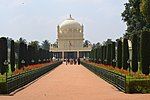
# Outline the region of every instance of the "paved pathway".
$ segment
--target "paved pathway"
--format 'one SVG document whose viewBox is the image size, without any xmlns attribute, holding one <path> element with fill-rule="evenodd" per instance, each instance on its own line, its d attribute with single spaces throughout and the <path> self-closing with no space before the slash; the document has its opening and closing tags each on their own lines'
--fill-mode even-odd
<svg viewBox="0 0 150 100">
<path fill-rule="evenodd" d="M 12 96 L 0 96 L 0 100 L 142 100 L 142 99 L 146 100 L 150 100 L 150 94 L 126 94 L 121 92 L 117 89 L 100 78 L 85 68 L 81 65 L 68 65 L 62 64 L 54 70 L 49 73 L 38 80 L 34 83 L 22 90 L 18 92 Z"/>
</svg>

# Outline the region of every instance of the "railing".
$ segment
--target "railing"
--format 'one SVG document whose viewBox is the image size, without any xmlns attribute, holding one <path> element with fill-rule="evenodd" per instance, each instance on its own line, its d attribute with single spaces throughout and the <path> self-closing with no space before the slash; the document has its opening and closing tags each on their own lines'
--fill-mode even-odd
<svg viewBox="0 0 150 100">
<path fill-rule="evenodd" d="M 0 85 L 1 86 L 0 89 L 0 93 L 3 94 L 8 94 L 16 90 L 16 89 L 20 89 L 19 88 L 24 86 L 31 82 L 39 77 L 55 68 L 61 64 L 63 62 L 59 62 L 52 64 L 48 66 L 38 69 L 29 71 L 13 76 L 6 78 L 6 82 L 4 82 L 1 84 Z"/>
<path fill-rule="evenodd" d="M 88 64 L 84 62 L 82 62 L 80 63 L 91 71 L 100 76 L 100 77 L 108 82 L 116 87 L 120 90 L 124 92 L 126 92 L 126 76 L 118 74 L 108 70 L 94 66 L 95 65 Z"/>
</svg>

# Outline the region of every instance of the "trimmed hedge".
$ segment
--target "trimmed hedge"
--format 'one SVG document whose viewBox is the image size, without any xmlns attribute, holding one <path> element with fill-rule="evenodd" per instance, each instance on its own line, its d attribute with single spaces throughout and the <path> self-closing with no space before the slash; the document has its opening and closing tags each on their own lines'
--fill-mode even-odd
<svg viewBox="0 0 150 100">
<path fill-rule="evenodd" d="M 122 82 L 121 81 L 117 81 L 119 86 L 121 83 L 123 84 L 124 82 L 124 88 L 121 89 L 121 91 L 125 92 L 126 93 L 150 93 L 150 79 L 136 78 L 132 77 L 127 75 L 125 76 L 120 73 L 116 73 L 110 70 L 106 69 L 104 69 L 95 65 L 91 64 L 89 64 L 86 62 L 81 62 L 82 65 L 89 69 L 91 70 L 89 71 L 91 71 L 105 80 L 111 84 L 115 86 L 120 90 L 120 89 L 118 86 L 115 85 L 118 85 L 113 82 L 111 82 L 112 80 L 116 81 L 117 79 L 117 78 L 114 78 L 115 75 L 118 75 L 124 77 L 123 79 L 122 77 Z M 108 78 L 103 78 L 107 76 L 108 77 L 108 74 L 110 75 L 109 76 L 109 78 Z M 103 71 L 101 70 L 106 70 L 107 72 L 107 73 Z M 110 73 L 114 73 L 112 74 L 110 74 L 109 73 Z M 118 80 L 119 79 L 120 79 L 119 77 Z"/>
<path fill-rule="evenodd" d="M 150 80 L 148 79 L 130 79 L 130 81 L 126 83 L 126 93 L 150 93 Z"/>
</svg>

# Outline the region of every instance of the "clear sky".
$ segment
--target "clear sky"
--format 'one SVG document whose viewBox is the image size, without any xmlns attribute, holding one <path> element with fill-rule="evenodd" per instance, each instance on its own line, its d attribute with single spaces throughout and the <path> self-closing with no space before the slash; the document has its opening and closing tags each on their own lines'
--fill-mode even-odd
<svg viewBox="0 0 150 100">
<path fill-rule="evenodd" d="M 126 1 L 128 0 L 0 0 L 0 37 L 3 36 L 9 37 L 15 39 L 15 40 L 20 38 L 21 37 L 25 38 L 28 41 L 37 40 L 41 42 L 42 41 L 46 39 L 53 43 L 56 39 L 56 26 L 62 22 L 64 20 L 69 17 L 70 14 L 72 14 L 73 18 L 84 24 L 84 38 L 94 43 L 99 42 L 101 42 L 109 38 L 115 40 L 115 39 L 120 37 L 125 33 L 126 27 L 125 23 L 121 20 L 121 13 L 122 13 L 124 9 L 124 3 L 128 2 Z"/>
</svg>

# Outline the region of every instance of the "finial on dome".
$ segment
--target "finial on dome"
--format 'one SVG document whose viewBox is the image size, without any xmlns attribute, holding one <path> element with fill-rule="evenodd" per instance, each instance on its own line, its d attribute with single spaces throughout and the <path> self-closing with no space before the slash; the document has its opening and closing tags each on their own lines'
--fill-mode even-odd
<svg viewBox="0 0 150 100">
<path fill-rule="evenodd" d="M 70 18 L 69 19 L 73 20 L 72 15 L 70 13 Z"/>
<path fill-rule="evenodd" d="M 72 19 L 72 15 L 70 13 L 70 19 Z"/>
</svg>

